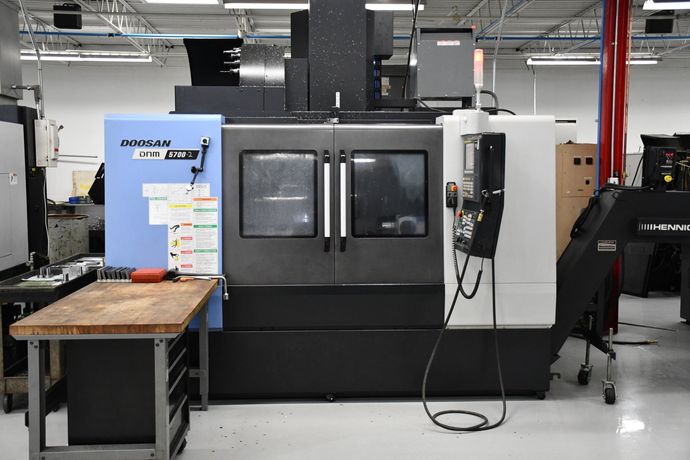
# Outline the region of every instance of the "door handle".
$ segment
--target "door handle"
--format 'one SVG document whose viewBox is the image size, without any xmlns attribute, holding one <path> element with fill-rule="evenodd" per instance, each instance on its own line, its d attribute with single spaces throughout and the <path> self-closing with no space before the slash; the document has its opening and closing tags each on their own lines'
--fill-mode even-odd
<svg viewBox="0 0 690 460">
<path fill-rule="evenodd" d="M 324 184 L 324 252 L 330 252 L 331 234 L 331 185 L 330 154 L 327 149 L 324 153 L 323 172 L 324 176 L 323 180 Z"/>
<path fill-rule="evenodd" d="M 346 250 L 347 236 L 347 196 L 346 198 L 347 189 L 346 154 L 344 150 L 340 150 L 340 155 L 340 231 L 340 251 L 343 252 Z"/>
</svg>

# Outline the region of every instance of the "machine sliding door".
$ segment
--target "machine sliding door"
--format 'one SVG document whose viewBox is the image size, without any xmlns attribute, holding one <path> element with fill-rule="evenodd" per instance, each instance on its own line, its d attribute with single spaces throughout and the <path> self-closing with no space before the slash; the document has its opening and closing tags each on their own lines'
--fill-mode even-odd
<svg viewBox="0 0 690 460">
<path fill-rule="evenodd" d="M 338 125 L 335 129 L 335 151 L 337 158 L 337 238 L 335 276 L 336 284 L 386 284 L 409 283 L 420 284 L 443 283 L 443 241 L 442 216 L 443 202 L 442 165 L 442 137 L 438 126 L 358 126 Z"/>
<path fill-rule="evenodd" d="M 223 127 L 224 169 L 223 189 L 224 193 L 224 266 L 231 285 L 251 285 L 332 284 L 334 280 L 334 257 L 330 231 L 333 223 L 331 185 L 332 181 L 331 154 L 333 143 L 332 126 L 283 126 L 269 125 L 235 126 L 231 125 Z"/>
</svg>

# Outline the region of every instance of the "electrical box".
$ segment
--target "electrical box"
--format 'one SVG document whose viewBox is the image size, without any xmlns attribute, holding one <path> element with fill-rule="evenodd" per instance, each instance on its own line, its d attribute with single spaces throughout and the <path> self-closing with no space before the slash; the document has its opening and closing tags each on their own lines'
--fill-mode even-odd
<svg viewBox="0 0 690 460">
<path fill-rule="evenodd" d="M 556 209 L 557 225 L 557 253 L 559 257 L 570 242 L 570 233 L 573 225 L 583 209 L 587 207 L 589 199 L 593 194 L 597 186 L 596 157 L 597 149 L 595 144 L 570 144 L 558 144 L 556 148 L 557 162 L 557 205 Z"/>
<path fill-rule="evenodd" d="M 474 42 L 472 29 L 460 28 L 422 28 L 417 30 L 415 37 L 412 57 L 410 61 L 410 78 L 408 86 L 408 94 L 410 98 L 449 100 L 456 100 L 473 97 L 475 93 L 473 67 Z"/>
<path fill-rule="evenodd" d="M 37 119 L 35 123 L 36 167 L 56 167 L 59 159 L 59 128 L 55 120 Z"/>
</svg>

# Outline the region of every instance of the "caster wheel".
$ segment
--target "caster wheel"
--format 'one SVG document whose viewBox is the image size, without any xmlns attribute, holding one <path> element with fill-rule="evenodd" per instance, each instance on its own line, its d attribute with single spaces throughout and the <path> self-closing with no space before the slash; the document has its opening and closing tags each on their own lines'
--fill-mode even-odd
<svg viewBox="0 0 690 460">
<path fill-rule="evenodd" d="M 328 402 L 334 402 L 335 400 L 336 399 L 334 394 L 327 394 L 326 393 L 325 398 Z"/>
<path fill-rule="evenodd" d="M 579 370 L 577 378 L 580 385 L 588 385 L 590 381 L 591 377 L 591 370 L 583 369 Z"/>
<path fill-rule="evenodd" d="M 614 387 L 609 387 L 604 389 L 604 397 L 605 403 L 611 405 L 615 404 L 616 398 L 616 392 Z"/>
<path fill-rule="evenodd" d="M 536 398 L 539 400 L 545 400 L 546 396 L 545 392 L 536 392 Z"/>
<path fill-rule="evenodd" d="M 187 445 L 187 441 L 188 440 L 184 439 L 181 444 L 178 450 L 178 454 L 182 453 L 186 447 Z"/>
<path fill-rule="evenodd" d="M 5 414 L 8 414 L 12 412 L 13 408 L 13 395 L 11 394 L 5 394 L 3 397 L 3 410 Z"/>
</svg>

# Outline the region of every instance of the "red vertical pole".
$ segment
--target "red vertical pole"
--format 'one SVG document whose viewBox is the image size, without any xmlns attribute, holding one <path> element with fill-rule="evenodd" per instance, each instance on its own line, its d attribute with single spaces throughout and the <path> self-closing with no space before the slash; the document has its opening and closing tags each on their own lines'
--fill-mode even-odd
<svg viewBox="0 0 690 460">
<path fill-rule="evenodd" d="M 599 179 L 600 185 L 604 185 L 610 177 L 617 176 L 622 185 L 625 179 L 625 161 L 629 76 L 629 66 L 631 43 L 631 8 L 632 0 L 606 0 L 603 19 L 602 50 L 601 63 L 602 67 L 601 104 L 599 127 L 600 150 Z M 620 291 L 622 283 L 622 263 L 620 257 L 614 265 L 611 274 L 610 296 L 607 300 L 607 313 L 604 323 L 604 331 L 613 328 L 617 333 Z"/>
<path fill-rule="evenodd" d="M 606 0 L 604 4 L 602 23 L 601 70 L 602 74 L 601 87 L 601 102 L 599 124 L 599 183 L 602 187 L 612 175 L 612 151 L 613 113 L 615 65 L 615 52 L 616 24 L 618 0 Z"/>
<path fill-rule="evenodd" d="M 627 134 L 629 79 L 629 68 L 631 44 L 631 29 L 632 21 L 631 14 L 632 0 L 619 0 L 616 40 L 616 47 L 614 92 L 613 133 L 613 166 L 612 175 L 620 178 L 621 184 L 624 184 L 625 176 L 625 163 Z"/>
</svg>

